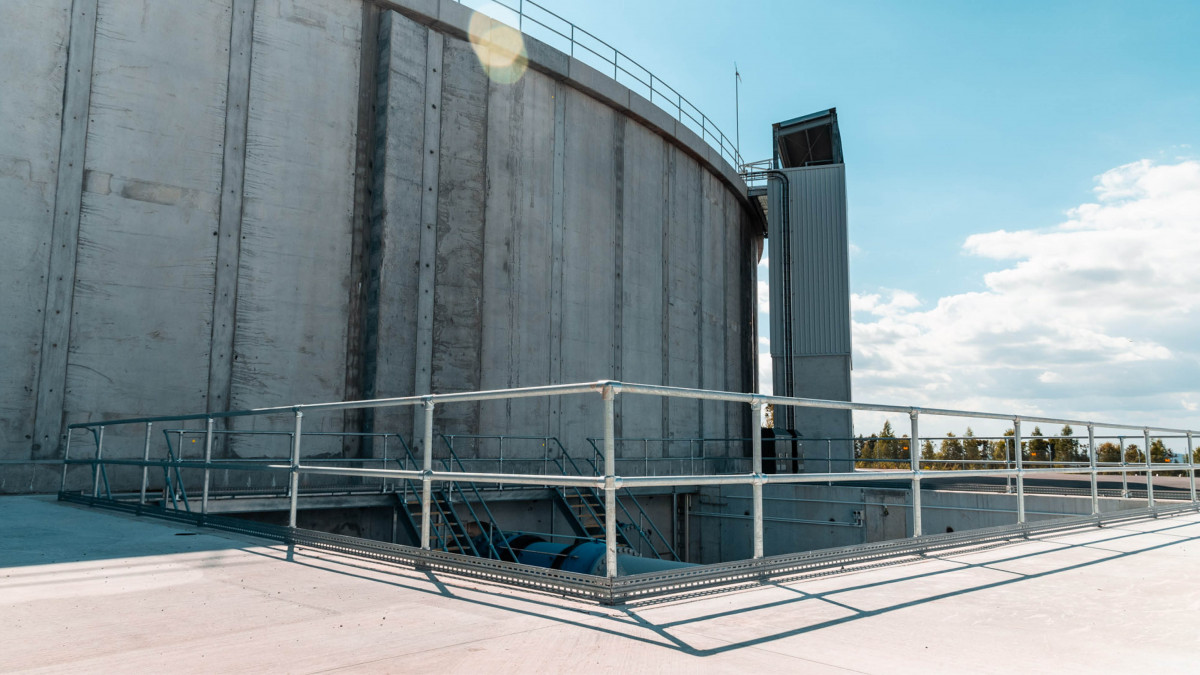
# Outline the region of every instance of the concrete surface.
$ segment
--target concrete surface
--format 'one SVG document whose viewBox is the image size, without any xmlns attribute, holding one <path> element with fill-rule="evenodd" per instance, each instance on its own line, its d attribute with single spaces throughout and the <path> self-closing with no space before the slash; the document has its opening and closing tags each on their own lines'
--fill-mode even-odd
<svg viewBox="0 0 1200 675">
<path fill-rule="evenodd" d="M 0 72 L 0 85 L 26 94 L 0 100 L 0 126 L 18 131 L 0 140 L 0 283 L 8 290 L 0 304 L 0 460 L 19 460 L 0 475 L 0 492 L 51 491 L 56 467 L 32 461 L 62 458 L 64 424 L 94 419 L 189 413 L 355 398 L 359 392 L 393 396 L 618 378 L 743 392 L 754 389 L 754 256 L 761 238 L 733 169 L 671 119 L 631 109 L 634 94 L 607 76 L 533 41 L 531 68 L 513 85 L 490 80 L 465 36 L 471 10 L 449 0 L 375 3 L 365 11 L 363 0 L 12 0 L 0 6 L 0 56 L 17 67 Z M 438 431 L 501 433 L 598 435 L 599 400 L 442 406 Z M 746 412 L 687 403 L 619 412 L 619 430 L 639 436 L 748 434 Z M 140 430 L 111 428 L 105 444 L 110 457 L 139 457 Z M 262 456 L 274 445 L 243 435 L 218 442 L 215 455 Z M 380 413 L 374 427 L 412 436 L 412 410 Z M 305 419 L 306 429 L 337 431 L 356 420 L 340 414 Z M 291 421 L 260 419 L 233 428 L 281 429 Z M 118 471 L 111 478 L 119 485 L 133 485 L 138 472 Z"/>
<path fill-rule="evenodd" d="M 809 672 L 1073 672 L 1139 670 L 1192 673 L 1200 648 L 1193 618 L 1200 609 L 1200 586 L 1190 582 L 1200 558 L 1200 515 L 1187 515 L 1042 538 L 1014 545 L 940 555 L 919 562 L 656 603 L 608 608 L 303 550 L 289 564 L 281 547 L 232 536 L 182 530 L 159 522 L 64 505 L 43 497 L 5 497 L 0 502 L 0 632 L 5 637 L 0 669 L 10 672 L 104 672 L 170 668 L 193 672 L 680 672 L 744 672 L 763 669 Z"/>
</svg>

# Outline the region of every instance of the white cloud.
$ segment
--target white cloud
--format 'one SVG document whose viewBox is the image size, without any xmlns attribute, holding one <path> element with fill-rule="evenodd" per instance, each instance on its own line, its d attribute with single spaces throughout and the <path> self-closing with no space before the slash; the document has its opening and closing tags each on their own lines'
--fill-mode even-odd
<svg viewBox="0 0 1200 675">
<path fill-rule="evenodd" d="M 973 235 L 964 242 L 964 253 L 1008 262 L 1006 268 L 984 275 L 986 290 L 942 297 L 931 308 L 903 290 L 853 296 L 855 400 L 1086 418 L 1125 422 L 1200 427 L 1193 414 L 1200 386 L 1200 161 L 1161 165 L 1144 160 L 1110 170 L 1096 179 L 1097 201 L 1073 208 L 1061 225 L 1041 230 L 999 231 Z"/>
<path fill-rule="evenodd" d="M 761 275 L 757 283 L 757 304 L 759 313 L 769 313 L 769 283 Z"/>
</svg>

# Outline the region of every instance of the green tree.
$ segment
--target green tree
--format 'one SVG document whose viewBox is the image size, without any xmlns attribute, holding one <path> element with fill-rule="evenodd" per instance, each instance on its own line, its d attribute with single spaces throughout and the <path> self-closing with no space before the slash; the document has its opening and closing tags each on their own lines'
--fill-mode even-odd
<svg viewBox="0 0 1200 675">
<path fill-rule="evenodd" d="M 927 439 L 922 443 L 920 455 L 923 462 L 927 461 L 931 461 L 937 458 L 931 440 Z"/>
<path fill-rule="evenodd" d="M 874 462 L 860 460 L 873 460 L 875 457 L 875 445 L 873 440 L 867 439 L 860 434 L 856 438 L 854 442 L 854 454 L 857 461 L 856 468 L 865 468 L 870 469 L 874 468 Z"/>
<path fill-rule="evenodd" d="M 1116 463 L 1120 461 L 1120 446 L 1111 442 L 1105 442 L 1097 446 L 1097 462 L 1104 463 Z"/>
<path fill-rule="evenodd" d="M 944 460 L 943 468 L 948 469 L 963 469 L 962 459 L 965 460 L 965 450 L 961 441 L 951 432 L 947 432 L 946 436 L 941 442 L 940 450 L 938 459 Z"/>
<path fill-rule="evenodd" d="M 1174 453 L 1165 447 L 1165 445 L 1161 439 L 1154 439 L 1150 445 L 1151 457 L 1153 463 L 1168 463 L 1174 461 Z"/>
<path fill-rule="evenodd" d="M 1011 428 L 1003 432 L 1004 439 L 989 442 L 991 457 L 994 461 L 1008 462 L 1012 462 L 1014 458 L 1013 438 L 1016 433 Z"/>
<path fill-rule="evenodd" d="M 975 437 L 972 429 L 968 427 L 963 438 L 962 442 L 964 453 L 964 458 L 969 462 L 978 462 L 985 459 L 986 447 L 986 443 Z M 968 463 L 964 468 L 973 469 L 987 468 L 982 464 L 978 464 Z"/>
<path fill-rule="evenodd" d="M 1064 425 L 1059 434 L 1059 438 L 1055 438 L 1051 443 L 1051 452 L 1053 461 L 1059 465 L 1074 462 L 1082 462 L 1087 460 L 1086 454 L 1081 451 L 1079 441 L 1073 437 L 1073 429 L 1068 425 Z"/>
<path fill-rule="evenodd" d="M 876 436 L 874 440 L 874 452 L 877 459 L 886 461 L 874 462 L 876 468 L 907 468 L 909 464 L 909 445 L 907 441 L 907 436 L 896 437 L 889 421 L 885 421 L 883 428 Z"/>
<path fill-rule="evenodd" d="M 1036 426 L 1030 436 L 1027 446 L 1027 457 L 1023 457 L 1033 462 L 1041 462 L 1049 460 L 1049 442 L 1045 440 L 1039 426 Z"/>
<path fill-rule="evenodd" d="M 1126 463 L 1143 463 L 1145 459 L 1144 455 L 1137 444 L 1129 444 L 1125 449 L 1124 455 Z"/>
</svg>

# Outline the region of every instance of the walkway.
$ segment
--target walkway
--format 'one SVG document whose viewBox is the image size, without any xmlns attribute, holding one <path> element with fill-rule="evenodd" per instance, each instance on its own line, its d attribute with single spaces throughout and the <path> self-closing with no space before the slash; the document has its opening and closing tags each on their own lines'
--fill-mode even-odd
<svg viewBox="0 0 1200 675">
<path fill-rule="evenodd" d="M 864 571 L 630 607 L 603 607 L 308 551 L 287 562 L 285 548 L 240 537 L 181 529 L 163 522 L 61 504 L 48 497 L 2 497 L 0 509 L 0 672 L 129 672 L 168 669 L 190 672 L 476 672 L 499 673 L 738 671 L 867 672 L 1137 671 L 1192 672 L 1200 655 L 1200 582 L 1200 514 L 1138 522 Z"/>
</svg>

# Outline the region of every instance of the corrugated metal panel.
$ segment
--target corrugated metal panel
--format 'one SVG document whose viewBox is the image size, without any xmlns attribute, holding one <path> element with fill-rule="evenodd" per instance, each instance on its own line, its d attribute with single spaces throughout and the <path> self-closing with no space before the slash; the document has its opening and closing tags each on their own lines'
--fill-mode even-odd
<svg viewBox="0 0 1200 675">
<path fill-rule="evenodd" d="M 848 236 L 844 165 L 834 165 L 783 170 L 788 178 L 788 217 L 790 230 L 791 278 L 792 355 L 848 355 L 851 349 L 848 270 Z M 772 292 L 772 353 L 783 356 L 782 312 L 783 260 L 778 252 L 780 243 L 781 191 L 777 185 L 772 185 L 770 235 L 772 244 L 770 272 Z"/>
</svg>

